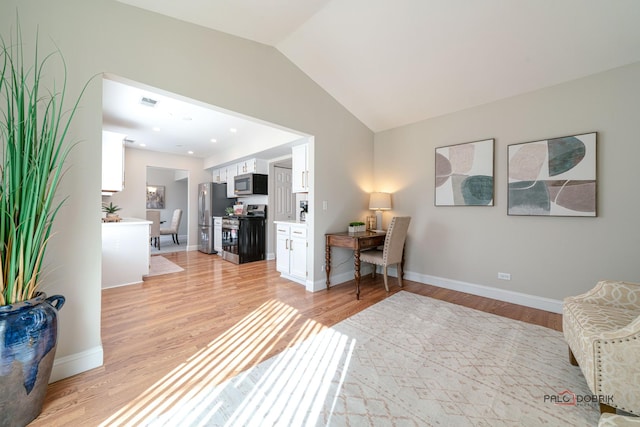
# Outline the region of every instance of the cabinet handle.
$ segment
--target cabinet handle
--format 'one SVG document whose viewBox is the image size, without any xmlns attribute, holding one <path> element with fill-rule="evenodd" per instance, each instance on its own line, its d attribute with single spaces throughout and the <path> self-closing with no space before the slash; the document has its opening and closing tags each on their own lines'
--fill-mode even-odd
<svg viewBox="0 0 640 427">
<path fill-rule="evenodd" d="M 293 231 L 293 234 L 302 234 L 302 232 L 298 231 Z"/>
<path fill-rule="evenodd" d="M 286 250 L 290 250 L 289 245 L 289 239 L 286 239 L 285 242 L 285 248 Z"/>
</svg>

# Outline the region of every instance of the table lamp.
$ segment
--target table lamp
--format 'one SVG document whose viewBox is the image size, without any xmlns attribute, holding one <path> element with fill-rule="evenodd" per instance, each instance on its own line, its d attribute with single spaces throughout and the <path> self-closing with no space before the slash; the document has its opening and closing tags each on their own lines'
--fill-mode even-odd
<svg viewBox="0 0 640 427">
<path fill-rule="evenodd" d="M 376 220 L 376 229 L 382 229 L 382 210 L 391 210 L 391 197 L 390 193 L 376 192 L 370 194 L 369 210 L 375 210 Z"/>
</svg>

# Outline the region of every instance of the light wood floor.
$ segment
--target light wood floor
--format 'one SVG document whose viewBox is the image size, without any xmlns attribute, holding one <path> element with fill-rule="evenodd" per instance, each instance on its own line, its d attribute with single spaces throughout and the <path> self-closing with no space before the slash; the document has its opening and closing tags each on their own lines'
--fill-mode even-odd
<svg viewBox="0 0 640 427">
<path fill-rule="evenodd" d="M 171 397 L 178 388 L 197 379 L 198 375 L 188 371 L 188 366 L 195 366 L 199 372 L 206 372 L 210 381 L 218 383 L 280 352 L 284 349 L 378 302 L 399 291 L 395 278 L 391 278 L 389 295 L 385 292 L 381 274 L 374 280 L 369 276 L 363 277 L 361 299 L 356 301 L 353 281 L 333 287 L 328 291 L 309 293 L 300 285 L 280 278 L 273 261 L 257 262 L 237 266 L 213 256 L 193 251 L 163 255 L 168 259 L 185 268 L 183 272 L 150 278 L 141 284 L 104 290 L 102 301 L 102 341 L 104 352 L 104 366 L 49 385 L 43 413 L 30 425 L 35 426 L 67 425 L 72 426 L 135 425 L 135 416 Z M 404 290 L 561 331 L 560 315 L 412 282 L 405 280 Z"/>
</svg>

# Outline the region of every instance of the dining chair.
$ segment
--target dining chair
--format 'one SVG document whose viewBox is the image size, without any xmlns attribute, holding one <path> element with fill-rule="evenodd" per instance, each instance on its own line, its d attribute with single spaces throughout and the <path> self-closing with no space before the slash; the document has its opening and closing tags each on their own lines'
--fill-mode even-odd
<svg viewBox="0 0 640 427">
<path fill-rule="evenodd" d="M 150 226 L 150 244 L 160 249 L 160 211 L 148 210 L 146 213 L 146 218 L 148 221 L 152 221 L 152 224 Z"/>
<path fill-rule="evenodd" d="M 173 238 L 174 243 L 179 245 L 178 236 L 178 232 L 182 214 L 182 209 L 175 209 L 172 218 L 170 226 L 167 228 L 160 228 L 160 235 L 172 235 L 172 240 Z"/>
<path fill-rule="evenodd" d="M 397 265 L 397 275 L 399 287 L 403 287 L 402 278 L 402 266 L 404 246 L 411 217 L 393 217 L 387 232 L 382 250 L 376 249 L 361 252 L 359 261 L 374 264 L 374 267 L 372 276 L 375 277 L 376 271 L 376 266 L 381 266 L 383 271 L 384 283 L 386 291 L 389 292 L 387 273 L 387 267 Z"/>
</svg>

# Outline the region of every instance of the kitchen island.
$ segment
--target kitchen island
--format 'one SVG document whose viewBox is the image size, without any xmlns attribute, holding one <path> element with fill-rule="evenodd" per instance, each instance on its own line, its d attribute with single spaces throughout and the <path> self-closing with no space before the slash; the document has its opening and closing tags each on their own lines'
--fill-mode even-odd
<svg viewBox="0 0 640 427">
<path fill-rule="evenodd" d="M 125 218 L 118 222 L 106 222 L 102 224 L 102 288 L 107 288 L 127 285 L 142 282 L 143 276 L 149 273 L 150 249 L 150 227 L 151 221 L 134 218 Z"/>
</svg>

